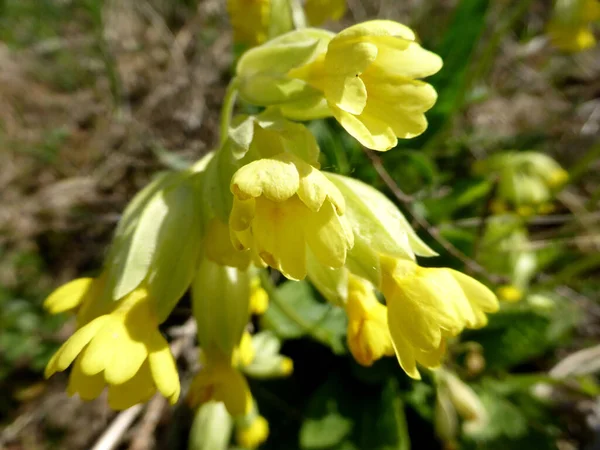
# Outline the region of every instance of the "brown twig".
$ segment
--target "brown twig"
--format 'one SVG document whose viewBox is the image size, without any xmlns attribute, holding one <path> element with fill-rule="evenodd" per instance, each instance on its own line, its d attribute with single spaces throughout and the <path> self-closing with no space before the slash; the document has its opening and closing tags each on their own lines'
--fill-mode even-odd
<svg viewBox="0 0 600 450">
<path fill-rule="evenodd" d="M 469 271 L 482 275 L 494 284 L 500 284 L 504 281 L 504 277 L 495 274 L 489 273 L 486 269 L 473 259 L 466 255 L 445 238 L 443 237 L 438 229 L 430 224 L 426 219 L 413 211 L 411 205 L 413 198 L 403 192 L 384 167 L 380 158 L 372 152 L 364 149 L 366 154 L 372 162 L 375 169 L 382 180 L 396 198 L 399 201 L 404 205 L 412 218 L 423 228 L 450 254 L 461 261 Z"/>
</svg>

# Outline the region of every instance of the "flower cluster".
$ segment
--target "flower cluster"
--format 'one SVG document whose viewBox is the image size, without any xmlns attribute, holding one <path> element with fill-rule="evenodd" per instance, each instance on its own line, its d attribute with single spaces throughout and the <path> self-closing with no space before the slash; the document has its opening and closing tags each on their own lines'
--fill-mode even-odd
<svg viewBox="0 0 600 450">
<path fill-rule="evenodd" d="M 553 211 L 552 201 L 554 196 L 568 181 L 569 175 L 557 162 L 547 155 L 532 151 L 507 151 L 496 153 L 487 159 L 478 161 L 474 167 L 474 172 L 497 178 L 497 184 L 496 195 L 491 206 L 493 213 L 498 214 L 514 211 L 523 216 L 529 216 L 537 213 L 544 214 Z"/>
<path fill-rule="evenodd" d="M 421 47 L 410 29 L 396 22 L 377 20 L 356 25 L 335 34 L 312 27 L 291 31 L 247 51 L 239 60 L 231 89 L 244 101 L 266 109 L 255 115 L 224 116 L 222 145 L 187 170 L 159 176 L 130 202 L 119 224 L 101 275 L 94 279 L 78 279 L 58 289 L 45 302 L 51 312 L 77 310 L 77 330 L 48 363 L 47 376 L 72 366 L 69 390 L 85 399 L 96 398 L 107 385 L 110 406 L 119 410 L 144 401 L 158 391 L 173 403 L 178 399 L 180 388 L 175 359 L 159 328 L 190 286 L 202 365 L 189 390 L 189 403 L 215 410 L 230 430 L 235 424 L 238 443 L 247 448 L 257 447 L 268 435 L 268 423 L 260 415 L 246 377 L 283 377 L 292 373 L 293 361 L 279 353 L 280 341 L 267 330 L 251 335 L 247 326 L 252 314 L 261 314 L 268 308 L 269 298 L 261 286 L 259 272 L 270 266 L 292 281 L 308 278 L 327 300 L 344 308 L 348 316 L 347 345 L 357 362 L 367 367 L 382 357 L 395 355 L 402 369 L 412 378 L 420 378 L 418 367 L 435 368 L 442 364 L 448 340 L 468 328 L 483 327 L 498 305 L 495 295 L 483 284 L 457 270 L 419 266 L 417 258 L 437 255 L 417 235 L 396 205 L 375 188 L 353 178 L 320 170 L 320 150 L 314 137 L 302 121 L 333 116 L 349 134 L 369 149 L 387 151 L 401 140 L 420 135 L 427 127 L 425 113 L 436 102 L 436 90 L 422 79 L 439 71 L 442 59 Z M 276 2 L 228 1 L 237 37 L 248 36 L 235 16 L 242 4 L 250 3 L 250 14 L 261 27 L 268 24 Z M 264 41 L 273 33 L 261 32 L 252 37 L 252 45 Z M 329 1 L 334 8 L 340 14 L 339 2 Z"/>
</svg>

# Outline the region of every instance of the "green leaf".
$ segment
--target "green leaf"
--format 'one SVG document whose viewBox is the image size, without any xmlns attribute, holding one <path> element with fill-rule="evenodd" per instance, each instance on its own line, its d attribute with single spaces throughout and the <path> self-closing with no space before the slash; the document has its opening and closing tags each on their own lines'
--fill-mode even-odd
<svg viewBox="0 0 600 450">
<path fill-rule="evenodd" d="M 156 306 L 156 310 L 159 322 L 164 321 L 172 310 L 175 304 L 187 290 L 196 271 L 202 237 L 201 196 L 200 185 L 202 174 L 197 174 L 185 179 L 180 183 L 162 192 L 158 196 L 162 201 L 168 213 L 162 222 L 157 238 L 155 249 L 148 273 L 148 290 Z"/>
<path fill-rule="evenodd" d="M 107 288 L 112 300 L 118 300 L 132 291 L 146 278 L 150 264 L 152 260 L 161 225 L 169 211 L 161 196 L 155 194 L 169 182 L 177 178 L 176 173 L 161 182 L 157 182 L 156 188 L 141 191 L 144 195 L 134 198 L 130 214 L 128 209 L 124 218 L 125 223 L 117 228 L 117 235 L 107 262 Z"/>
<path fill-rule="evenodd" d="M 353 449 L 386 450 L 407 450 L 411 447 L 404 415 L 404 407 L 397 384 L 393 379 L 384 385 L 373 386 L 360 384 L 341 373 L 334 375 L 318 389 L 310 401 L 300 433 L 300 445 L 303 450 L 322 449 L 332 450 Z M 347 392 L 353 392 L 350 397 Z"/>
<path fill-rule="evenodd" d="M 297 282 L 289 281 L 270 291 L 271 305 L 261 319 L 263 327 L 273 330 L 281 339 L 293 339 L 305 336 L 310 336 L 316 340 L 328 346 L 338 355 L 347 352 L 344 343 L 346 331 L 346 315 L 341 308 L 319 301 L 310 285 L 303 281 Z"/>
</svg>

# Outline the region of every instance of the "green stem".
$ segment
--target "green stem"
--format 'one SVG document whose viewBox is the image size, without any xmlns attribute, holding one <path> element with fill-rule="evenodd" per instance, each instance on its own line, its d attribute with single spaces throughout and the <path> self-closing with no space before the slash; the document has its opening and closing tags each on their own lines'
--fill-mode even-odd
<svg viewBox="0 0 600 450">
<path fill-rule="evenodd" d="M 220 119 L 220 147 L 224 144 L 227 139 L 235 105 L 237 98 L 239 82 L 238 78 L 234 77 L 230 82 L 227 88 L 222 107 Z"/>
<path fill-rule="evenodd" d="M 307 21 L 305 13 L 302 4 L 299 0 L 290 0 L 290 6 L 292 14 L 292 19 L 295 29 L 307 28 Z"/>
</svg>

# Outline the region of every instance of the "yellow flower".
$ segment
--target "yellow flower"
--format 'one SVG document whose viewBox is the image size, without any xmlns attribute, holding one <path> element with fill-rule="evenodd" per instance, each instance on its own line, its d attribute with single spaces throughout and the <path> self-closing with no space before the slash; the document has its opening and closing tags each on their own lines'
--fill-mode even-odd
<svg viewBox="0 0 600 450">
<path fill-rule="evenodd" d="M 309 120 L 333 115 L 348 132 L 368 148 L 384 151 L 397 145 L 397 138 L 410 138 L 420 134 L 428 127 L 424 113 L 434 105 L 437 95 L 432 86 L 419 80 L 439 71 L 443 63 L 438 56 L 422 48 L 409 28 L 393 21 L 375 20 L 353 26 L 336 35 L 322 30 L 308 28 L 291 32 L 247 52 L 240 60 L 236 68 L 240 85 L 240 95 L 247 101 L 256 105 L 277 107 L 284 116 L 297 120 Z"/>
<path fill-rule="evenodd" d="M 248 248 L 254 249 L 265 263 L 279 270 L 288 278 L 298 280 L 306 277 L 307 251 L 311 251 L 320 263 L 328 267 L 341 267 L 345 263 L 347 251 L 353 247 L 353 235 L 344 215 L 345 204 L 342 194 L 321 172 L 290 153 L 283 153 L 273 157 L 254 161 L 244 166 L 235 173 L 231 181 L 231 190 L 234 195 L 234 202 L 230 217 L 233 245 L 241 250 Z"/>
<path fill-rule="evenodd" d="M 387 308 L 378 301 L 374 293 L 372 285 L 363 279 L 350 275 L 346 308 L 348 319 L 347 339 L 350 350 L 355 360 L 364 366 L 370 366 L 377 360 L 385 356 L 393 356 L 394 352 L 387 321 Z"/>
<path fill-rule="evenodd" d="M 594 22 L 600 20 L 600 2 L 597 0 L 557 0 L 556 3 L 553 16 L 548 26 L 548 34 L 553 45 L 559 49 L 568 52 L 579 52 L 593 47 L 597 43 L 590 25 Z"/>
<path fill-rule="evenodd" d="M 314 26 L 318 26 L 329 20 L 337 21 L 342 18 L 346 12 L 346 0 L 306 0 L 305 6 L 305 10 L 309 23 Z"/>
<path fill-rule="evenodd" d="M 234 41 L 238 43 L 254 46 L 267 40 L 268 36 L 271 11 L 271 0 L 227 0 L 227 8 L 234 33 Z"/>
<path fill-rule="evenodd" d="M 267 421 L 264 417 L 256 415 L 253 419 L 238 423 L 236 430 L 236 441 L 241 447 L 252 450 L 256 448 L 266 441 L 269 434 L 269 426 Z"/>
<path fill-rule="evenodd" d="M 418 379 L 420 376 L 416 367 L 417 362 L 426 367 L 433 368 L 439 366 L 444 355 L 446 338 L 458 335 L 465 328 L 478 328 L 486 325 L 487 319 L 485 313 L 494 312 L 498 309 L 497 298 L 487 287 L 470 277 L 454 270 L 446 268 L 424 268 L 411 261 L 392 258 L 384 256 L 382 260 L 382 292 L 385 296 L 388 308 L 388 323 L 397 358 L 401 366 L 410 377 Z"/>
<path fill-rule="evenodd" d="M 260 279 L 258 276 L 251 278 L 250 291 L 250 299 L 249 303 L 250 307 L 250 313 L 256 315 L 261 315 L 265 313 L 268 307 L 269 303 L 269 297 L 266 291 L 262 287 Z"/>
<path fill-rule="evenodd" d="M 97 397 L 108 384 L 108 404 L 114 409 L 125 409 L 135 404 L 148 400 L 157 390 L 173 404 L 177 401 L 180 389 L 177 371 L 174 360 L 167 343 L 158 330 L 158 321 L 144 288 L 138 288 L 122 300 L 116 303 L 113 311 L 95 318 L 75 332 L 51 359 L 46 368 L 45 374 L 47 378 L 58 371 L 63 371 L 75 361 L 70 377 L 68 390 L 70 394 L 78 393 L 82 399 L 89 400 Z"/>
<path fill-rule="evenodd" d="M 365 146 L 371 149 L 385 151 L 395 147 L 398 138 L 412 138 L 424 132 L 428 125 L 424 113 L 433 106 L 437 98 L 436 92 L 431 85 L 418 80 L 438 72 L 442 66 L 442 61 L 438 56 L 424 49 L 416 43 L 414 33 L 407 27 L 391 21 L 376 20 L 356 25 L 341 32 L 330 41 L 326 52 L 307 65 L 294 69 L 288 73 L 288 77 L 301 79 L 323 93 L 332 114 L 349 133 Z M 294 116 L 293 108 L 282 108 L 283 113 Z"/>
<path fill-rule="evenodd" d="M 192 406 L 196 406 L 211 401 L 223 402 L 228 412 L 235 417 L 247 415 L 253 410 L 253 398 L 246 379 L 244 375 L 227 361 L 222 359 L 217 358 L 208 361 L 206 366 L 196 375 L 191 385 L 188 400 Z"/>
<path fill-rule="evenodd" d="M 494 200 L 491 206 L 492 212 L 501 213 L 508 209 L 508 205 L 522 216 L 528 216 L 534 214 L 540 206 L 549 204 L 552 200 L 555 193 L 568 181 L 569 175 L 554 159 L 542 153 L 531 151 L 504 151 L 491 156 L 485 160 L 478 161 L 474 168 L 477 173 L 497 176 L 498 181 L 497 192 L 499 198 Z"/>
<path fill-rule="evenodd" d="M 502 300 L 512 303 L 520 301 L 523 297 L 523 293 L 521 289 L 513 285 L 506 285 L 499 287 L 496 291 L 498 297 Z"/>
</svg>

